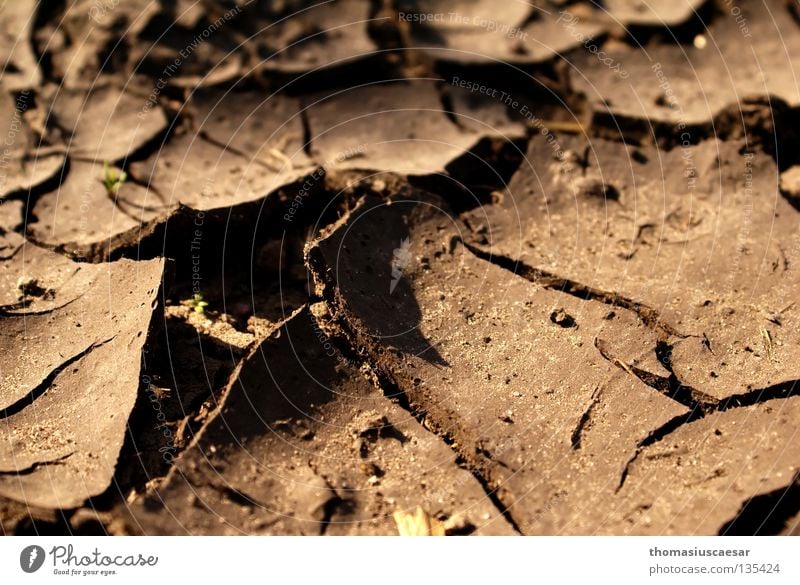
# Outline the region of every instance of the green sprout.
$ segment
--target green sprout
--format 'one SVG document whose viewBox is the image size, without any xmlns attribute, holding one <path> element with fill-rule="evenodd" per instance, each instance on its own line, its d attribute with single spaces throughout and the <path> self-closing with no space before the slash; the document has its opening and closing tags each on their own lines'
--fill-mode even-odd
<svg viewBox="0 0 800 585">
<path fill-rule="evenodd" d="M 123 171 L 117 172 L 117 170 L 111 167 L 107 161 L 104 164 L 104 172 L 103 183 L 109 195 L 116 196 L 123 183 L 125 183 L 127 179 L 127 173 Z"/>
<path fill-rule="evenodd" d="M 202 294 L 193 294 L 193 298 L 188 301 L 188 303 L 193 309 L 197 314 L 204 315 L 205 307 L 209 306 L 207 302 L 203 300 Z"/>
</svg>

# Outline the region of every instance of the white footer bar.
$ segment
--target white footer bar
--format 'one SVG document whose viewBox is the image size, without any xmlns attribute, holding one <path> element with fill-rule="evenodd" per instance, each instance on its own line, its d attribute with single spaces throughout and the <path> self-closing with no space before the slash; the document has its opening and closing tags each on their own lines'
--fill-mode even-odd
<svg viewBox="0 0 800 585">
<path fill-rule="evenodd" d="M 91 582 L 138 585 L 201 577 L 203 583 L 251 583 L 256 576 L 259 583 L 307 583 L 316 582 L 361 584 L 500 583 L 510 580 L 526 583 L 570 582 L 659 583 L 800 583 L 800 540 L 790 537 L 627 537 L 425 538 L 291 537 L 13 537 L 0 539 L 0 583 Z"/>
</svg>

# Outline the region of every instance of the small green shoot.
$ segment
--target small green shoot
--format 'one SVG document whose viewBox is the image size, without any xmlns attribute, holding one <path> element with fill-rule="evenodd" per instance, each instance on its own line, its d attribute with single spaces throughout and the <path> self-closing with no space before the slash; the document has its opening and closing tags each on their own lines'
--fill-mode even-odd
<svg viewBox="0 0 800 585">
<path fill-rule="evenodd" d="M 117 172 L 117 170 L 110 167 L 109 163 L 106 161 L 104 164 L 104 172 L 103 183 L 107 191 L 110 196 L 117 196 L 121 187 L 127 180 L 127 173 L 123 171 Z"/>
<path fill-rule="evenodd" d="M 188 301 L 189 306 L 191 306 L 196 313 L 200 315 L 204 315 L 205 307 L 209 306 L 207 302 L 203 300 L 202 294 L 194 294 L 193 298 Z"/>
</svg>

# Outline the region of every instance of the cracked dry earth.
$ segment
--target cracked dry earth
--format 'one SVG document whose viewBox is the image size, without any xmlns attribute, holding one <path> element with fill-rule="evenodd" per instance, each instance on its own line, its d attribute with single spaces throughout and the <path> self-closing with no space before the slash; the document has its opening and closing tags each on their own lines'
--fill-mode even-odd
<svg viewBox="0 0 800 585">
<path fill-rule="evenodd" d="M 800 21 L 796 4 L 779 0 L 743 3 L 734 11 L 722 0 L 497 3 L 489 0 L 350 0 L 235 3 L 221 0 L 39 3 L 19 0 L 0 7 L 0 133 L 0 527 L 4 534 L 389 534 L 422 532 L 487 535 L 630 534 L 798 534 L 800 530 L 800 268 L 800 138 L 797 134 Z"/>
</svg>

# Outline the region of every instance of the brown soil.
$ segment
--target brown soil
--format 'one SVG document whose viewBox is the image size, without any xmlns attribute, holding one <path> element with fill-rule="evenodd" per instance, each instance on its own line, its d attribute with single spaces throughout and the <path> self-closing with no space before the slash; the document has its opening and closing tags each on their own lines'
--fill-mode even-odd
<svg viewBox="0 0 800 585">
<path fill-rule="evenodd" d="M 798 90 L 791 74 L 800 58 L 798 12 L 782 0 L 768 0 L 769 10 L 741 3 L 737 17 L 722 0 L 630 2 L 541 2 L 340 0 L 313 8 L 306 1 L 252 3 L 137 0 L 124 3 L 8 3 L 0 12 L 0 241 L 0 531 L 4 534 L 476 534 L 797 534 L 800 526 L 800 396 L 800 290 Z"/>
</svg>

